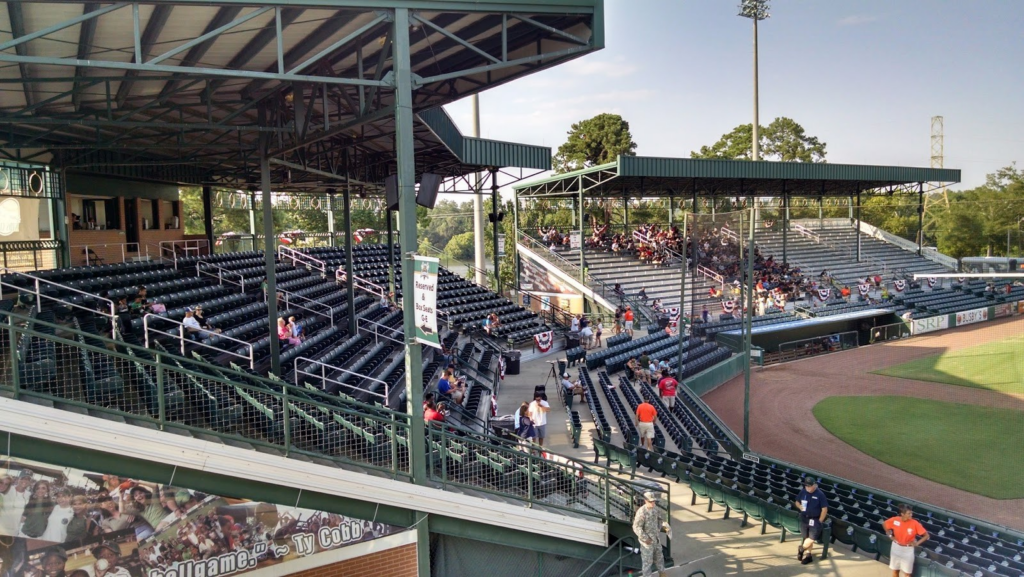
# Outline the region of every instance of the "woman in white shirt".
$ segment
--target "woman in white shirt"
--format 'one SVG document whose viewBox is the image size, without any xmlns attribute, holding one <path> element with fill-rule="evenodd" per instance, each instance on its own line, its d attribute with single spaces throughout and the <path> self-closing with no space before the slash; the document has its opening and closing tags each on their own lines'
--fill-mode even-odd
<svg viewBox="0 0 1024 577">
<path fill-rule="evenodd" d="M 67 537 L 67 527 L 70 520 L 74 515 L 74 511 L 71 505 L 71 492 L 65 488 L 61 488 L 56 493 L 56 505 L 51 512 L 47 522 L 46 529 L 38 539 L 55 543 L 63 543 Z"/>
</svg>

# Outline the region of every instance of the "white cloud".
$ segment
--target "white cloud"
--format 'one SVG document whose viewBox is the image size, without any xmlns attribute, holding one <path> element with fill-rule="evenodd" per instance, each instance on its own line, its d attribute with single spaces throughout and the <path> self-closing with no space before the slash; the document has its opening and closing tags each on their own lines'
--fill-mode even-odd
<svg viewBox="0 0 1024 577">
<path fill-rule="evenodd" d="M 879 16 L 867 15 L 852 15 L 840 19 L 838 22 L 838 26 L 856 26 L 871 23 L 879 20 Z"/>
</svg>

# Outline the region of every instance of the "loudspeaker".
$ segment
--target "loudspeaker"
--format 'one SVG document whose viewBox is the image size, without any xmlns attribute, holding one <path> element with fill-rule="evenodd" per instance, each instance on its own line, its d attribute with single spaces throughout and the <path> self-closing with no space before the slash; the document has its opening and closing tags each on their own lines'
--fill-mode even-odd
<svg viewBox="0 0 1024 577">
<path fill-rule="evenodd" d="M 399 202 L 399 198 L 397 180 L 397 175 L 391 175 L 385 178 L 385 195 L 387 210 L 392 211 L 398 209 Z"/>
<path fill-rule="evenodd" d="M 429 209 L 433 209 L 436 203 L 438 191 L 442 181 L 441 175 L 430 173 L 424 173 L 421 177 L 419 190 L 416 199 L 416 203 Z"/>
</svg>

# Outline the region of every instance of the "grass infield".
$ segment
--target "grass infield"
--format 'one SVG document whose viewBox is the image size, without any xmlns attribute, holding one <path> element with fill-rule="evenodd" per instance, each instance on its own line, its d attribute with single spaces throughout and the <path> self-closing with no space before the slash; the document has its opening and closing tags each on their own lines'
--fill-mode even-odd
<svg viewBox="0 0 1024 577">
<path fill-rule="evenodd" d="M 1024 394 L 1024 337 L 1013 337 L 1007 339 L 930 356 L 885 368 L 874 373 L 896 377 L 986 389 L 1006 393 Z"/>
<path fill-rule="evenodd" d="M 1024 463 L 1020 447 L 1024 446 L 1024 414 L 1017 410 L 984 407 L 899 396 L 838 396 L 824 399 L 813 408 L 814 417 L 831 433 L 857 449 L 892 466 L 939 483 L 996 499 L 1024 499 L 1024 484 L 1019 480 Z"/>
</svg>

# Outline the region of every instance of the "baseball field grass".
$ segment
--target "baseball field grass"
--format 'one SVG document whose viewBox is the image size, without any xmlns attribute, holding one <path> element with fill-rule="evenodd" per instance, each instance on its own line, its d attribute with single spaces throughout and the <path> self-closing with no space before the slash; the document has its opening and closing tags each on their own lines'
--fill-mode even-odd
<svg viewBox="0 0 1024 577">
<path fill-rule="evenodd" d="M 874 372 L 878 374 L 896 377 L 986 389 L 999 392 L 1018 394 L 1024 394 L 1024 335 L 985 344 L 942 353 L 891 366 Z"/>
<path fill-rule="evenodd" d="M 857 449 L 890 465 L 924 478 L 973 493 L 997 499 L 1024 499 L 1024 484 L 1020 480 L 1020 473 L 1024 468 L 1024 457 L 1019 450 L 1024 444 L 1024 413 L 1017 410 L 986 407 L 899 396 L 837 396 L 824 399 L 813 408 L 814 417 L 831 433 Z"/>
</svg>

